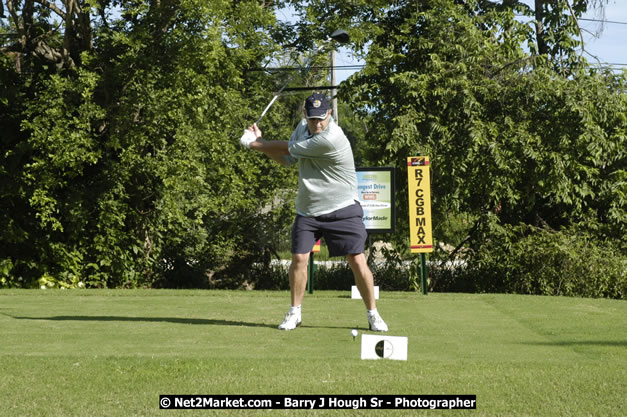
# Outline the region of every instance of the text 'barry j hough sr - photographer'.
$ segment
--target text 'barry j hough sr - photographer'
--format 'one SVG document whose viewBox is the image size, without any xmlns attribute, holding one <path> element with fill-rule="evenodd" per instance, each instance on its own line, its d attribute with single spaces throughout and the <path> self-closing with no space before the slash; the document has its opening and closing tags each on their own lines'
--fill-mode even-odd
<svg viewBox="0 0 627 417">
<path fill-rule="evenodd" d="M 160 409 L 476 409 L 476 395 L 383 395 L 379 396 L 367 395 L 272 395 L 265 396 L 257 395 L 228 396 L 223 395 L 160 395 Z"/>
</svg>

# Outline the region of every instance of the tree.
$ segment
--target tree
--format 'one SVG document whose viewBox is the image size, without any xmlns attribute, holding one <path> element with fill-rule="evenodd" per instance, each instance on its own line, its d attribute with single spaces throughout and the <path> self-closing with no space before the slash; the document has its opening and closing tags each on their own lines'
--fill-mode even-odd
<svg viewBox="0 0 627 417">
<path fill-rule="evenodd" d="M 546 55 L 552 58 L 556 66 L 562 70 L 568 72 L 568 68 L 576 62 L 583 56 L 585 49 L 581 28 L 578 19 L 591 8 L 602 8 L 608 0 L 535 0 L 533 14 L 535 18 L 536 42 L 535 52 L 540 55 Z M 515 4 L 513 9 L 525 10 L 525 5 Z M 531 13 L 531 11 L 527 9 L 527 13 Z"/>
<path fill-rule="evenodd" d="M 396 2 L 380 7 L 361 4 L 359 23 L 373 17 L 359 29 L 372 30 L 361 37 L 372 39 L 367 49 L 365 69 L 350 78 L 340 91 L 342 99 L 367 118 L 372 165 L 395 165 L 404 171 L 404 162 L 409 155 L 429 155 L 433 162 L 433 208 L 436 240 L 452 235 L 444 230 L 450 218 L 462 216 L 468 222 L 457 241 L 447 241 L 457 249 L 445 255 L 454 257 L 463 252 L 469 265 L 483 265 L 473 270 L 476 278 L 497 264 L 486 262 L 490 254 L 492 261 L 505 259 L 494 255 L 499 251 L 507 251 L 535 230 L 566 233 L 586 241 L 608 242 L 611 247 L 624 249 L 623 237 L 627 232 L 625 210 L 625 145 L 626 119 L 625 74 L 616 75 L 592 69 L 576 56 L 573 32 L 562 24 L 569 18 L 563 16 L 556 22 L 545 16 L 546 30 L 554 34 L 544 39 L 550 55 L 530 54 L 522 47 L 535 37 L 533 29 L 515 19 L 511 9 L 488 2 L 435 0 L 427 2 Z M 406 185 L 403 180 L 398 188 L 399 247 L 406 247 Z M 342 10 L 355 10 L 345 2 L 330 21 L 315 17 L 329 25 L 340 24 L 348 17 Z M 591 2 L 577 2 L 578 8 L 570 5 L 576 16 Z M 311 7 L 311 11 L 328 18 L 324 7 Z M 568 3 L 556 2 L 563 14 Z M 621 279 L 621 271 L 615 270 L 614 278 Z M 499 247 L 490 244 L 496 241 L 504 243 Z"/>
<path fill-rule="evenodd" d="M 223 279 L 228 268 L 236 265 L 241 272 L 254 263 L 266 260 L 274 243 L 266 239 L 266 232 L 281 229 L 288 219 L 289 206 L 268 213 L 277 189 L 290 188 L 295 178 L 292 172 L 279 169 L 261 157 L 239 150 L 238 139 L 244 127 L 255 119 L 274 87 L 270 76 L 248 70 L 265 64 L 278 48 L 270 35 L 275 23 L 273 2 L 227 1 L 190 1 L 76 2 L 5 2 L 4 31 L 20 35 L 3 39 L 0 100 L 3 138 L 0 164 L 2 213 L 0 217 L 4 285 L 76 285 L 80 282 L 93 286 L 208 286 Z M 280 102 L 266 119 L 268 135 L 286 136 L 289 123 Z M 222 285 L 239 285 L 231 280 Z"/>
</svg>

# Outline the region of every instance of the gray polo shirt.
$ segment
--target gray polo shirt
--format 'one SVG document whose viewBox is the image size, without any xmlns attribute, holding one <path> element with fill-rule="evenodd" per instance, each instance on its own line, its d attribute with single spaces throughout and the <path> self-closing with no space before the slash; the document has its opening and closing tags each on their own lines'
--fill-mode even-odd
<svg viewBox="0 0 627 417">
<path fill-rule="evenodd" d="M 304 216 L 314 217 L 329 213 L 352 204 L 357 200 L 357 183 L 352 149 L 348 140 L 339 126 L 332 120 L 324 131 L 318 134 L 311 135 L 308 130 L 307 121 L 303 119 L 292 133 L 288 146 L 290 157 L 286 158 L 289 163 L 298 162 L 299 171 L 298 186 L 298 195 L 296 201 L 296 212 Z"/>
</svg>

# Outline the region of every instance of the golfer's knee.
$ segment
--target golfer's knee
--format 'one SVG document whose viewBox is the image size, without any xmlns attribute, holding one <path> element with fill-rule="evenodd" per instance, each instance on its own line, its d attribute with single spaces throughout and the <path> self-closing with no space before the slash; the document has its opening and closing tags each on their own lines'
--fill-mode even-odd
<svg viewBox="0 0 627 417">
<path fill-rule="evenodd" d="M 351 266 L 363 266 L 367 264 L 366 261 L 365 257 L 363 253 L 359 254 L 350 254 L 346 255 L 346 258 L 348 262 Z"/>
<path fill-rule="evenodd" d="M 292 266 L 295 267 L 306 267 L 308 262 L 309 257 L 309 253 L 303 254 L 299 254 L 296 253 L 292 254 Z"/>
</svg>

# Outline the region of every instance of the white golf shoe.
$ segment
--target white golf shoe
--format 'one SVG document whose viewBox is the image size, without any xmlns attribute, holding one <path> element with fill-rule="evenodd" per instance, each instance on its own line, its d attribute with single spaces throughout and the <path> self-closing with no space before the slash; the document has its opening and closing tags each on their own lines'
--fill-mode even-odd
<svg viewBox="0 0 627 417">
<path fill-rule="evenodd" d="M 297 327 L 301 325 L 302 320 L 301 319 L 301 314 L 296 313 L 288 312 L 285 317 L 284 321 L 278 326 L 278 329 L 283 330 L 293 330 Z"/>
<path fill-rule="evenodd" d="M 378 313 L 372 315 L 368 314 L 367 315 L 369 324 L 369 328 L 371 331 L 386 332 L 388 331 L 388 327 L 387 325 Z"/>
</svg>

